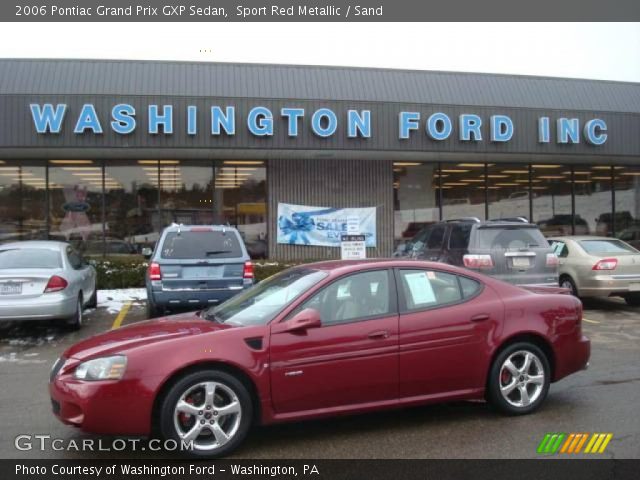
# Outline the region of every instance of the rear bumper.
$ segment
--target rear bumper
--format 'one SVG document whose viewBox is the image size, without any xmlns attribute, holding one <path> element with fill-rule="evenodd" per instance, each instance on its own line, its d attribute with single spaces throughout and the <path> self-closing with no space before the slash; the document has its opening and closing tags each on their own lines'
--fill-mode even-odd
<svg viewBox="0 0 640 480">
<path fill-rule="evenodd" d="M 599 296 L 603 297 L 624 295 L 632 293 L 640 295 L 640 275 L 636 276 L 632 276 L 625 278 L 616 278 L 616 275 L 595 275 L 587 278 L 580 282 L 578 289 L 581 296 L 590 297 L 594 297 Z"/>
<path fill-rule="evenodd" d="M 560 380 L 568 375 L 588 368 L 591 350 L 590 345 L 590 341 L 586 336 L 582 335 L 578 341 L 565 341 L 560 348 L 556 348 L 556 366 L 555 370 L 554 381 Z"/>
<path fill-rule="evenodd" d="M 177 308 L 175 309 L 191 308 L 196 309 L 219 304 L 238 294 L 251 285 L 247 285 L 239 288 L 212 290 L 167 290 L 147 291 L 148 297 L 155 307 L 166 308 Z"/>
<path fill-rule="evenodd" d="M 23 321 L 34 320 L 57 319 L 69 318 L 74 315 L 76 309 L 77 299 L 74 297 L 66 297 L 59 294 L 52 293 L 50 294 L 44 294 L 40 297 L 22 300 L 18 299 L 4 299 L 0 298 L 0 320 Z"/>
</svg>

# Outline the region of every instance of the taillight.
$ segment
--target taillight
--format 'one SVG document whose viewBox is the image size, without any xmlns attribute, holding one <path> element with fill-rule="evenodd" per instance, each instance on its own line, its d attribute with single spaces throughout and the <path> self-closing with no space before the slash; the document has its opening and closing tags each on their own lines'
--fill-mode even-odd
<svg viewBox="0 0 640 480">
<path fill-rule="evenodd" d="M 480 269 L 487 268 L 493 268 L 494 264 L 491 255 L 486 255 L 468 254 L 463 256 L 464 266 L 468 268 Z"/>
<path fill-rule="evenodd" d="M 548 253 L 546 256 L 546 266 L 549 267 L 557 267 L 559 264 L 559 259 L 556 254 L 552 253 Z"/>
<path fill-rule="evenodd" d="M 592 268 L 592 270 L 614 270 L 617 266 L 618 261 L 614 258 L 609 258 L 607 259 L 603 259 L 597 262 Z"/>
<path fill-rule="evenodd" d="M 54 274 L 49 280 L 45 288 L 44 293 L 57 292 L 63 290 L 68 286 L 68 282 L 63 278 Z"/>
<path fill-rule="evenodd" d="M 158 263 L 153 262 L 149 265 L 148 269 L 149 279 L 152 280 L 161 280 L 162 278 L 160 266 Z"/>
<path fill-rule="evenodd" d="M 248 279 L 253 279 L 254 277 L 254 267 L 252 261 L 248 261 L 244 263 L 243 274 L 243 278 Z"/>
</svg>

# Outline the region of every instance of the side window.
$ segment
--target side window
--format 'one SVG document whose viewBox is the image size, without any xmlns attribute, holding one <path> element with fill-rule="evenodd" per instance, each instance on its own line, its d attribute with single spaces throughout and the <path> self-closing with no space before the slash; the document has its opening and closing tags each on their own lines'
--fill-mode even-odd
<svg viewBox="0 0 640 480">
<path fill-rule="evenodd" d="M 460 284 L 462 290 L 462 294 L 465 299 L 474 296 L 479 291 L 481 287 L 480 283 L 467 277 L 459 276 Z"/>
<path fill-rule="evenodd" d="M 78 270 L 82 268 L 83 262 L 80 256 L 73 248 L 69 247 L 67 249 L 67 255 L 69 262 L 73 269 L 74 269 Z"/>
<path fill-rule="evenodd" d="M 461 225 L 454 225 L 451 231 L 449 242 L 449 248 L 454 249 L 464 249 L 468 248 L 470 234 L 472 226 L 467 224 Z"/>
<path fill-rule="evenodd" d="M 427 249 L 441 249 L 446 229 L 445 225 L 437 225 L 433 230 L 427 241 Z"/>
<path fill-rule="evenodd" d="M 569 252 L 567 245 L 563 242 L 559 241 L 554 241 L 551 243 L 551 247 L 554 253 L 560 258 L 564 258 L 568 256 Z"/>
<path fill-rule="evenodd" d="M 352 322 L 383 315 L 390 313 L 392 309 L 389 288 L 389 272 L 385 270 L 377 270 L 348 276 L 337 280 L 312 297 L 295 310 L 300 311 L 307 308 L 313 308 L 320 313 L 323 326 L 327 326 Z"/>
<path fill-rule="evenodd" d="M 400 270 L 400 282 L 405 302 L 404 309 L 407 311 L 418 310 L 461 301 L 462 297 L 456 274 L 455 275 L 442 272 L 422 270 Z"/>
</svg>

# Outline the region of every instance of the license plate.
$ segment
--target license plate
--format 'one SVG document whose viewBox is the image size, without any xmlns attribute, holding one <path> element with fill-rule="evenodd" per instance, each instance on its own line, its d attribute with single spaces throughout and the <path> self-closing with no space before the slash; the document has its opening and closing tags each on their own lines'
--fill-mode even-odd
<svg viewBox="0 0 640 480">
<path fill-rule="evenodd" d="M 640 283 L 630 283 L 629 286 L 629 291 L 640 291 Z"/>
<path fill-rule="evenodd" d="M 513 257 L 512 259 L 512 263 L 513 267 L 518 268 L 528 268 L 530 265 L 529 258 L 527 257 Z"/>
<path fill-rule="evenodd" d="M 223 266 L 210 266 L 212 267 L 203 266 L 201 267 L 183 267 L 183 278 L 202 278 L 217 279 L 223 276 Z"/>
<path fill-rule="evenodd" d="M 22 290 L 22 284 L 20 283 L 0 283 L 0 295 L 2 295 L 21 294 Z"/>
</svg>

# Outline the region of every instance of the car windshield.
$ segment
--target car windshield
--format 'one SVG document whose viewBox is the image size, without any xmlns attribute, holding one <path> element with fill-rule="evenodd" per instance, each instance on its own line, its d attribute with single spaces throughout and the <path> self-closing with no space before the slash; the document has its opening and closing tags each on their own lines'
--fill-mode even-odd
<svg viewBox="0 0 640 480">
<path fill-rule="evenodd" d="M 302 294 L 327 276 L 327 272 L 306 268 L 298 268 L 284 271 L 265 280 L 218 306 L 210 308 L 204 312 L 203 316 L 208 319 L 223 323 L 245 326 L 252 325 L 261 325 L 270 322 L 279 312 Z"/>
<path fill-rule="evenodd" d="M 14 248 L 9 249 L 0 250 L 0 269 L 18 269 L 22 268 L 37 269 L 55 269 L 62 268 L 60 252 L 54 250 L 42 248 L 41 249 L 33 248 Z"/>
<path fill-rule="evenodd" d="M 587 254 L 626 254 L 631 253 L 636 254 L 640 252 L 624 242 L 615 239 L 607 240 L 602 239 L 600 240 L 584 240 L 580 241 L 580 244 Z"/>
<path fill-rule="evenodd" d="M 167 233 L 161 248 L 161 257 L 165 259 L 190 259 L 227 258 L 242 257 L 242 252 L 237 234 L 233 231 L 229 230 L 225 231 L 212 230 L 204 229 L 195 229 L 190 231 L 172 232 Z"/>
<path fill-rule="evenodd" d="M 516 226 L 511 226 L 507 227 L 500 227 L 478 228 L 478 244 L 484 247 L 509 250 L 514 249 L 522 249 L 542 247 L 546 248 L 548 244 L 544 237 L 538 228 L 534 227 Z"/>
</svg>

